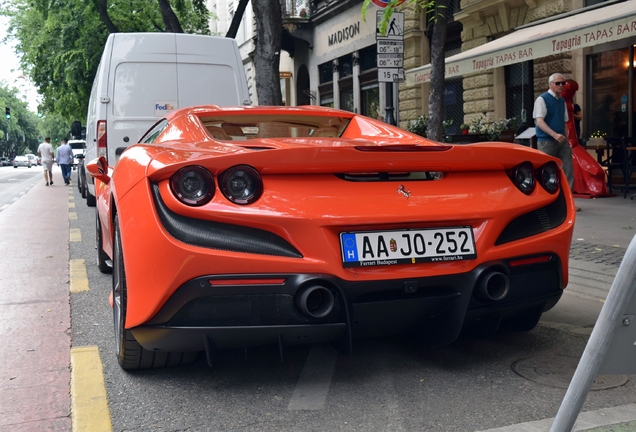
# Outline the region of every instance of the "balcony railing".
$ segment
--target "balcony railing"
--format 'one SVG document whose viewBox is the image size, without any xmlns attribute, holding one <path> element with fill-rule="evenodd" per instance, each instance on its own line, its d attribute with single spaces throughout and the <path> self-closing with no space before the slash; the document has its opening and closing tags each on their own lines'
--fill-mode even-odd
<svg viewBox="0 0 636 432">
<path fill-rule="evenodd" d="M 284 18 L 309 18 L 311 11 L 311 0 L 281 0 L 281 4 L 282 14 Z"/>
</svg>

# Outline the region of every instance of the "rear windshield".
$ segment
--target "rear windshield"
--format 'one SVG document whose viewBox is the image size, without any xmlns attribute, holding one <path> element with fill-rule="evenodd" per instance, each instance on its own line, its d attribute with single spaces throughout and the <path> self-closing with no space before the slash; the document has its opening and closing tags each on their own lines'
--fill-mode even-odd
<svg viewBox="0 0 636 432">
<path fill-rule="evenodd" d="M 307 137 L 318 138 L 335 138 L 340 137 L 350 122 L 350 118 L 346 118 L 334 116 L 300 115 L 283 114 L 277 115 L 258 115 L 204 117 L 200 119 L 212 137 L 219 140 L 245 140 L 253 138 L 303 138 Z"/>
<path fill-rule="evenodd" d="M 77 143 L 70 143 L 72 149 L 76 150 L 80 150 L 85 148 L 85 144 L 81 142 Z"/>
</svg>

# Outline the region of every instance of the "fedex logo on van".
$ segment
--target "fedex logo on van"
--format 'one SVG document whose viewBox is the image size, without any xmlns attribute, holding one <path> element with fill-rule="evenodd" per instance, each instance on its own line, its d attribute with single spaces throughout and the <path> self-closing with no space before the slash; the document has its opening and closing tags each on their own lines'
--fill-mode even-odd
<svg viewBox="0 0 636 432">
<path fill-rule="evenodd" d="M 165 115 L 166 113 L 174 110 L 177 109 L 177 103 L 174 101 L 155 101 L 154 112 L 155 110 L 155 116 L 157 117 L 161 117 Z"/>
</svg>

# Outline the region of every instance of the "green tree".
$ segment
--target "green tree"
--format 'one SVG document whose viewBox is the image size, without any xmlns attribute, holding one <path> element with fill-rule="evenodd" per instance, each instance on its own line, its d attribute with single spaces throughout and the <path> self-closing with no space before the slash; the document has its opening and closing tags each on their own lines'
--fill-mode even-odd
<svg viewBox="0 0 636 432">
<path fill-rule="evenodd" d="M 25 149 L 37 149 L 38 141 L 37 142 L 38 133 L 37 129 L 38 119 L 36 115 L 28 110 L 28 103 L 18 97 L 19 91 L 16 87 L 10 88 L 0 81 L 0 107 L 10 107 L 11 115 L 11 119 L 6 119 L 4 116 L 0 117 L 0 155 L 10 157 L 18 154 L 22 154 Z"/>
<path fill-rule="evenodd" d="M 430 139 L 441 142 L 444 138 L 443 114 L 444 110 L 443 100 L 445 76 L 445 50 L 448 4 L 449 0 L 391 0 L 385 8 L 380 28 L 381 34 L 386 34 L 387 27 L 391 16 L 397 7 L 404 1 L 404 7 L 413 7 L 422 11 L 427 14 L 427 27 L 426 32 L 430 42 L 431 64 L 431 77 L 429 89 L 427 136 Z M 364 19 L 371 0 L 364 0 L 362 8 L 362 15 Z"/>
<path fill-rule="evenodd" d="M 55 113 L 68 121 L 77 120 L 84 122 L 93 81 L 105 42 L 110 32 L 146 32 L 183 31 L 190 33 L 209 34 L 207 9 L 203 0 L 160 0 L 153 2 L 134 0 L 127 2 L 116 1 L 109 4 L 107 0 L 58 0 L 51 2 L 40 0 L 9 0 L 0 13 L 10 18 L 9 35 L 16 40 L 16 52 L 20 57 L 21 67 L 39 90 L 42 100 L 40 111 L 44 113 Z M 163 19 L 172 12 L 172 19 Z M 175 28 L 175 19 L 179 26 Z"/>
</svg>

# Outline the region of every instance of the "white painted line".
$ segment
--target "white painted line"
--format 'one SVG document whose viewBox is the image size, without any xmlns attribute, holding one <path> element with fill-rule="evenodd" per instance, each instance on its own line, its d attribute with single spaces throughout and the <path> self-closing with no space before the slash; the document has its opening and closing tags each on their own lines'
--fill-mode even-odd
<svg viewBox="0 0 636 432">
<path fill-rule="evenodd" d="M 329 390 L 338 354 L 336 350 L 330 345 L 324 344 L 313 345 L 308 356 L 288 406 L 288 410 L 319 410 L 323 409 Z"/>
<path fill-rule="evenodd" d="M 599 427 L 612 425 L 636 420 L 636 404 L 615 407 L 580 413 L 578 417 L 572 432 L 579 432 Z M 549 418 L 541 420 L 529 422 L 481 431 L 478 432 L 544 432 L 549 431 L 555 418 Z"/>
</svg>

